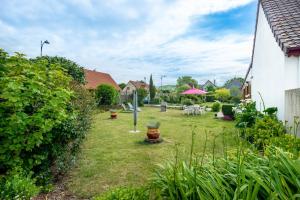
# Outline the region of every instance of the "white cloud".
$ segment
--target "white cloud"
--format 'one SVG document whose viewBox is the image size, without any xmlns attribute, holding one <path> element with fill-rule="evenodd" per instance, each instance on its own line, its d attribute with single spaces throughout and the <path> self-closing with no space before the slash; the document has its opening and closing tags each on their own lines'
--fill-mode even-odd
<svg viewBox="0 0 300 200">
<path fill-rule="evenodd" d="M 204 77 L 200 74 L 205 74 L 207 78 L 222 77 L 226 74 L 231 76 L 246 69 L 245 61 L 250 57 L 251 49 L 252 35 L 241 35 L 237 33 L 232 33 L 213 40 L 197 37 L 190 37 L 180 38 L 191 26 L 193 17 L 200 17 L 207 14 L 224 11 L 244 5 L 253 0 L 184 0 L 168 3 L 162 0 L 148 0 L 136 5 L 125 0 L 113 1 L 74 0 L 62 2 L 56 1 L 58 12 L 53 8 L 50 0 L 45 3 L 38 1 L 29 1 L 32 3 L 22 4 L 12 8 L 16 1 L 6 1 L 6 7 L 11 14 L 11 18 L 20 22 L 26 12 L 30 12 L 29 20 L 37 20 L 42 15 L 52 15 L 56 13 L 64 21 L 64 13 L 70 5 L 75 6 L 79 10 L 77 15 L 83 15 L 94 20 L 106 15 L 102 8 L 130 21 L 140 20 L 137 26 L 124 31 L 115 26 L 116 30 L 107 34 L 105 25 L 80 27 L 73 26 L 65 26 L 59 22 L 52 22 L 51 27 L 32 24 L 26 24 L 21 26 L 8 24 L 1 20 L 4 15 L 0 14 L 0 46 L 10 51 L 20 51 L 32 57 L 39 55 L 39 40 L 48 39 L 51 44 L 45 47 L 44 52 L 49 55 L 59 55 L 67 57 L 76 61 L 83 66 L 93 69 L 110 73 L 119 82 L 126 82 L 131 79 L 142 79 L 153 73 L 157 79 L 162 74 L 167 74 L 167 83 L 175 83 L 175 73 L 179 75 L 191 74 L 200 78 Z M 149 56 L 155 58 L 149 62 Z"/>
</svg>

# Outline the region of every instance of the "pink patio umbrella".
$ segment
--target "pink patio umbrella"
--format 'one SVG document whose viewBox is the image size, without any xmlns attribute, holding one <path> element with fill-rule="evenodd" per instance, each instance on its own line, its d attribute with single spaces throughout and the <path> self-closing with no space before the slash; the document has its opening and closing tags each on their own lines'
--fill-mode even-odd
<svg viewBox="0 0 300 200">
<path fill-rule="evenodd" d="M 189 89 L 181 93 L 181 94 L 186 95 L 203 95 L 207 93 L 207 92 L 196 88 L 192 88 L 190 89 Z"/>
</svg>

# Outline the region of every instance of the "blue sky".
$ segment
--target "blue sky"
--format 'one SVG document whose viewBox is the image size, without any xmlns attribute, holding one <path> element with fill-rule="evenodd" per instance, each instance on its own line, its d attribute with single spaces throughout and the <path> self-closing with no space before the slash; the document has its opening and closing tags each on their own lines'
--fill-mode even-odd
<svg viewBox="0 0 300 200">
<path fill-rule="evenodd" d="M 143 80 L 153 74 L 155 83 L 159 85 L 159 78 L 162 74 L 167 76 L 164 80 L 164 84 L 175 84 L 178 76 L 191 75 L 201 83 L 208 79 L 216 79 L 220 85 L 229 78 L 236 76 L 244 76 L 250 61 L 256 11 L 256 0 L 132 0 L 49 0 L 42 1 L 38 0 L 1 0 L 0 13 L 0 47 L 11 53 L 18 51 L 24 53 L 29 57 L 35 57 L 39 55 L 39 49 L 40 41 L 47 39 L 51 44 L 44 47 L 44 54 L 62 56 L 73 60 L 84 67 L 110 73 L 117 82 L 126 82 L 130 80 Z"/>
</svg>

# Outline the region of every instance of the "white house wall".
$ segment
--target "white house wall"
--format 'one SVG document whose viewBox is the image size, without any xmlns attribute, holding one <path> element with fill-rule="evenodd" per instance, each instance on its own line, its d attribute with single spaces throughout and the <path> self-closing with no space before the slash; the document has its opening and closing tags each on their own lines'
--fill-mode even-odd
<svg viewBox="0 0 300 200">
<path fill-rule="evenodd" d="M 284 81 L 285 77 L 284 64 L 285 66 L 285 56 L 283 52 L 278 45 L 274 37 L 261 6 L 259 8 L 258 20 L 254 53 L 252 68 L 253 71 L 251 72 L 253 76 L 252 85 L 252 96 L 253 100 L 257 102 L 257 108 L 263 111 L 263 102 L 262 102 L 258 92 L 260 92 L 264 101 L 266 107 L 278 107 L 278 117 L 284 121 L 284 113 L 285 85 Z"/>
</svg>

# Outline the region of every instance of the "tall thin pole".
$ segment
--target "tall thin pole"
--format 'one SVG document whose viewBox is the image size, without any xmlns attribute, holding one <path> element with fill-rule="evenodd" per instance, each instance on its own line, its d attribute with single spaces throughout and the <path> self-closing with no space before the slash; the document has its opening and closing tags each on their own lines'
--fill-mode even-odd
<svg viewBox="0 0 300 200">
<path fill-rule="evenodd" d="M 40 51 L 40 55 L 42 58 L 42 54 L 43 42 L 41 40 L 41 45 L 40 49 L 41 47 Z"/>
</svg>

